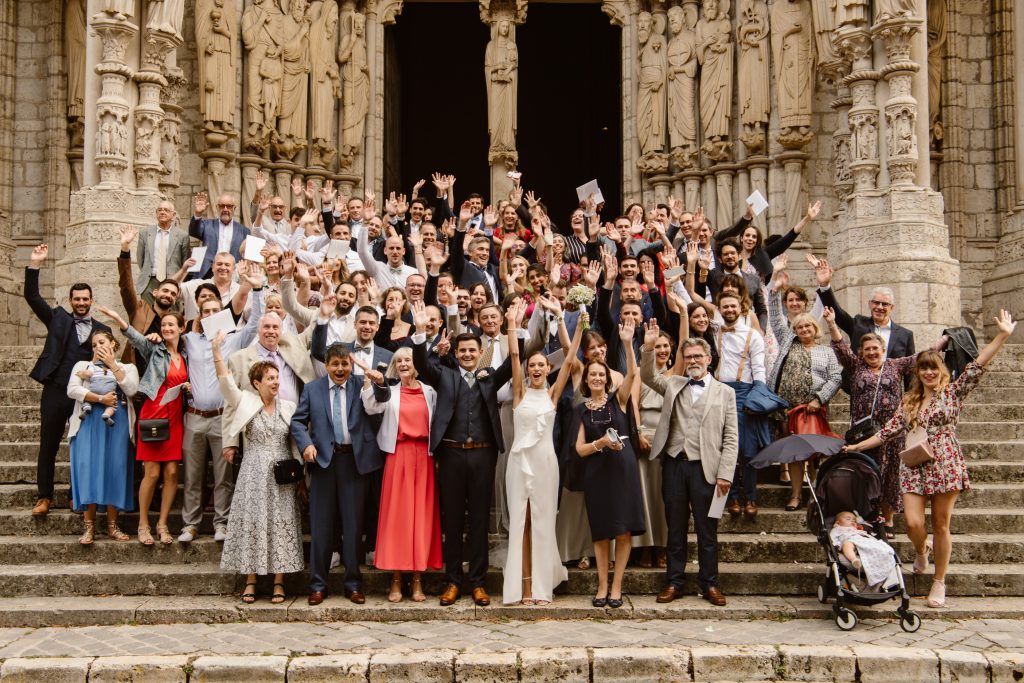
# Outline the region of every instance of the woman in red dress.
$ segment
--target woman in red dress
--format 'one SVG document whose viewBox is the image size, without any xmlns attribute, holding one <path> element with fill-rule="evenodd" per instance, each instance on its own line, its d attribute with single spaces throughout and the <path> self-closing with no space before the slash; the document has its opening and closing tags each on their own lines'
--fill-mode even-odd
<svg viewBox="0 0 1024 683">
<path fill-rule="evenodd" d="M 439 503 L 435 481 L 434 464 L 428 449 L 430 422 L 436 403 L 436 390 L 418 381 L 410 348 L 404 347 L 394 353 L 386 377 L 401 380 L 397 386 L 387 386 L 385 375 L 364 367 L 365 383 L 361 395 L 367 414 L 384 414 L 378 435 L 378 445 L 387 455 L 384 469 L 375 557 L 376 568 L 394 571 L 388 599 L 391 603 L 401 601 L 401 572 L 412 571 L 411 598 L 419 603 L 425 600 L 420 573 L 427 569 L 440 569 L 442 564 Z"/>
<path fill-rule="evenodd" d="M 138 415 L 137 425 L 146 420 L 168 419 L 168 439 L 161 441 L 146 441 L 141 433 L 137 442 L 136 459 L 144 463 L 144 477 L 139 488 L 139 542 L 150 547 L 154 542 L 149 523 L 149 510 L 158 481 L 163 478 L 160 512 L 156 529 L 161 543 L 168 545 L 175 541 L 168 529 L 168 517 L 177 491 L 178 465 L 182 458 L 183 426 L 183 397 L 180 393 L 165 404 L 161 405 L 168 390 L 187 388 L 188 373 L 185 359 L 181 352 L 182 346 L 181 336 L 185 326 L 183 316 L 173 311 L 160 317 L 159 344 L 148 340 L 110 309 L 98 308 L 122 329 L 130 343 L 148 362 L 147 369 L 139 385 L 139 393 L 147 397 Z"/>
</svg>

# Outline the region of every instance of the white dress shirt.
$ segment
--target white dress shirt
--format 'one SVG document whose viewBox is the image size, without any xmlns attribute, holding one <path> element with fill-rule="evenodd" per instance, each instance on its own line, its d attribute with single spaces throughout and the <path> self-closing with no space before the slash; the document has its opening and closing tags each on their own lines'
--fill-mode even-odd
<svg viewBox="0 0 1024 683">
<path fill-rule="evenodd" d="M 757 381 L 766 382 L 765 353 L 765 343 L 761 334 L 740 323 L 735 330 L 726 332 L 724 328 L 716 334 L 720 359 L 716 376 L 721 382 L 731 382 L 736 381 L 743 351 L 747 341 L 748 333 L 750 337 L 750 344 L 739 381 L 750 383 Z"/>
<path fill-rule="evenodd" d="M 230 253 L 233 234 L 233 222 L 229 221 L 228 223 L 218 222 L 218 240 L 217 253 L 221 253 L 225 252 Z"/>
<path fill-rule="evenodd" d="M 356 338 L 352 343 L 352 356 L 356 358 L 368 367 L 373 368 L 374 344 L 371 340 L 364 350 L 357 351 L 356 346 L 361 344 Z M 362 377 L 363 371 L 358 365 L 353 364 L 352 375 L 358 374 Z"/>
<path fill-rule="evenodd" d="M 883 349 L 883 358 L 886 358 L 890 339 L 892 327 L 892 322 L 890 318 L 886 326 L 883 327 L 873 323 L 873 332 L 881 336 L 884 342 Z"/>
<path fill-rule="evenodd" d="M 257 342 L 256 347 L 257 353 L 261 361 L 269 360 L 275 364 L 279 371 L 279 378 L 280 382 L 279 393 L 279 398 L 298 404 L 298 390 L 296 376 L 283 357 L 277 352 L 271 352 Z"/>
<path fill-rule="evenodd" d="M 159 224 L 154 235 L 153 246 L 153 265 L 151 277 L 158 278 L 159 261 L 159 257 L 161 253 L 160 246 L 162 240 L 163 246 L 163 266 L 166 268 L 167 257 L 170 250 L 169 238 L 170 232 L 170 226 L 166 229 L 160 228 Z M 168 277 L 172 274 L 165 271 L 164 278 Z"/>
</svg>

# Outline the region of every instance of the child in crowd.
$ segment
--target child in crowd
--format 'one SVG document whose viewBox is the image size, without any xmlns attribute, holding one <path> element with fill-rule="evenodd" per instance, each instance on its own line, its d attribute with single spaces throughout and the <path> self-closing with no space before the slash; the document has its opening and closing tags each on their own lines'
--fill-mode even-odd
<svg viewBox="0 0 1024 683">
<path fill-rule="evenodd" d="M 880 585 L 895 568 L 897 564 L 895 552 L 889 544 L 868 534 L 858 523 L 855 515 L 847 510 L 836 515 L 830 538 L 834 545 L 839 548 L 843 556 L 855 570 L 863 570 L 867 586 L 874 587 Z"/>
<path fill-rule="evenodd" d="M 81 379 L 89 382 L 88 390 L 100 396 L 116 391 L 118 387 L 116 379 L 111 371 L 100 361 L 94 361 L 89 363 L 85 369 L 81 370 L 78 374 Z M 117 405 L 105 407 L 102 417 L 107 426 L 113 426 Z M 89 415 L 93 408 L 93 403 L 83 400 L 79 418 L 83 420 Z"/>
</svg>

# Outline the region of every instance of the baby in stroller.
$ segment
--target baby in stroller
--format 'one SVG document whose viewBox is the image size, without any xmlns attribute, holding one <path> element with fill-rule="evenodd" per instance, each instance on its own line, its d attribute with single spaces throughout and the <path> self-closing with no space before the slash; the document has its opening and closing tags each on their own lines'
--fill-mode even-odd
<svg viewBox="0 0 1024 683">
<path fill-rule="evenodd" d="M 849 511 L 841 511 L 835 517 L 835 522 L 828 536 L 834 546 L 840 550 L 840 561 L 850 568 L 863 571 L 865 579 L 865 587 L 869 590 L 881 589 L 886 580 L 890 578 L 899 563 L 894 549 L 886 542 L 869 534 L 858 524 L 856 515 Z"/>
</svg>

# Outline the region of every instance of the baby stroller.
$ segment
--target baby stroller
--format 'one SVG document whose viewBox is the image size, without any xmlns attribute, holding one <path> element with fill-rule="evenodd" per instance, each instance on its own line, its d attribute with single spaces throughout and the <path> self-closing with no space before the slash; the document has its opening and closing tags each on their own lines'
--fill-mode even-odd
<svg viewBox="0 0 1024 683">
<path fill-rule="evenodd" d="M 916 632 L 921 626 L 920 615 L 909 609 L 910 597 L 906 590 L 898 556 L 895 569 L 888 579 L 879 587 L 879 592 L 858 589 L 860 571 L 847 566 L 840 560 L 840 550 L 834 546 L 829 534 L 837 514 L 843 511 L 852 511 L 873 526 L 864 530 L 886 543 L 884 520 L 879 513 L 881 482 L 879 468 L 872 458 L 861 453 L 848 452 L 834 455 L 820 464 L 815 483 L 811 488 L 812 504 L 808 506 L 807 525 L 825 550 L 827 558 L 827 568 L 824 580 L 817 588 L 817 598 L 824 604 L 834 597 L 833 613 L 835 622 L 840 630 L 849 631 L 856 627 L 857 615 L 845 605 L 876 605 L 897 598 L 901 601 L 896 611 L 900 619 L 900 627 L 908 633 Z"/>
</svg>

